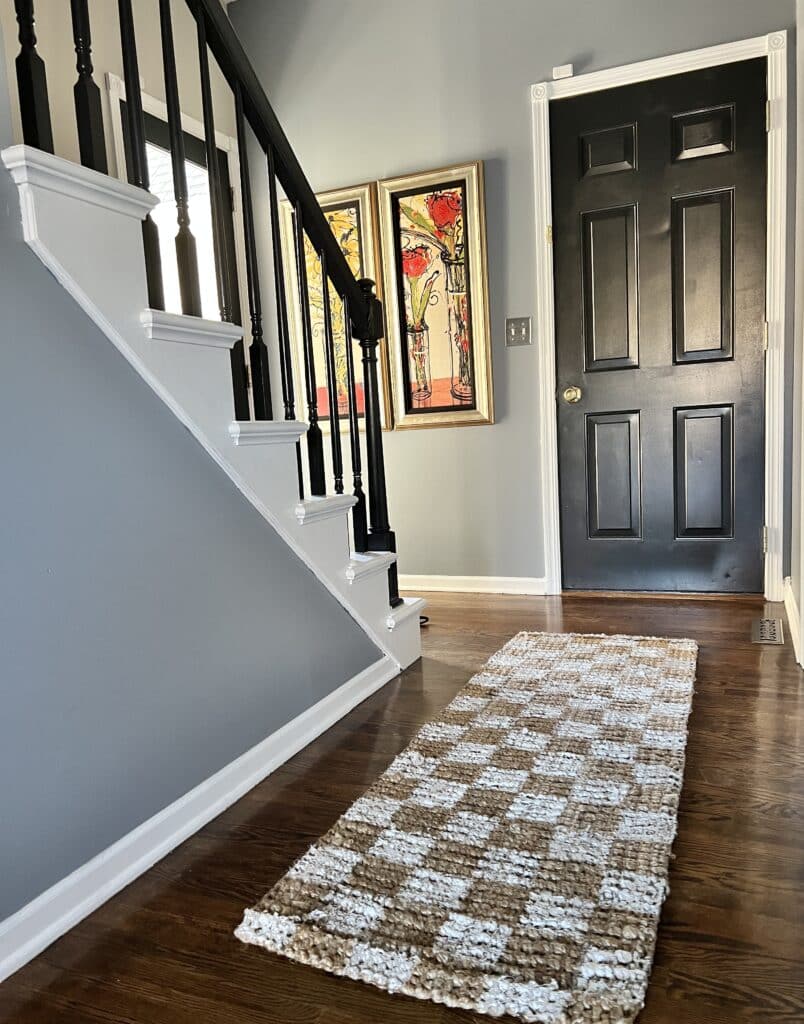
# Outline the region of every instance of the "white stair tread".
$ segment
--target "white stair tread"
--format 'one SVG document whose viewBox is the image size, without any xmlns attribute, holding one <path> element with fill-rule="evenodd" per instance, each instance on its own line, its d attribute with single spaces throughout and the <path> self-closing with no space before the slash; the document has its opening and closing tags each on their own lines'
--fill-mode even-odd
<svg viewBox="0 0 804 1024">
<path fill-rule="evenodd" d="M 295 508 L 295 515 L 300 524 L 304 524 L 345 514 L 357 503 L 357 499 L 351 495 L 333 495 L 335 496 L 312 497 L 299 502 Z"/>
<path fill-rule="evenodd" d="M 422 598 L 411 598 L 405 597 L 400 605 L 390 611 L 385 620 L 387 629 L 392 631 L 406 621 L 414 616 L 418 617 L 422 612 L 427 604 L 426 600 Z"/>
<path fill-rule="evenodd" d="M 143 189 L 118 180 L 110 176 L 27 145 L 15 145 L 2 150 L 2 160 L 17 185 L 31 185 L 67 196 L 119 214 L 141 220 L 158 204 L 158 199 Z"/>
<path fill-rule="evenodd" d="M 366 552 L 364 553 L 352 553 L 350 562 L 345 571 L 346 578 L 351 584 L 358 581 L 387 570 L 398 559 L 395 552 Z"/>
<path fill-rule="evenodd" d="M 197 345 L 207 347 L 231 349 L 243 335 L 243 328 L 239 325 L 157 310 L 149 309 L 143 312 L 140 318 L 149 339 L 156 341 L 170 342 Z"/>
<path fill-rule="evenodd" d="M 235 446 L 263 445 L 294 444 L 307 429 L 306 424 L 296 421 L 281 421 L 233 421 L 229 427 L 229 434 Z"/>
</svg>

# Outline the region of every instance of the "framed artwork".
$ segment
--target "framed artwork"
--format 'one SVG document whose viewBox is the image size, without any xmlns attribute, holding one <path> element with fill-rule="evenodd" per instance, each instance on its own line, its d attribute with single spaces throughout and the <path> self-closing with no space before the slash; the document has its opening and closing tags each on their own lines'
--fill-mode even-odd
<svg viewBox="0 0 804 1024">
<path fill-rule="evenodd" d="M 379 261 L 376 186 L 368 184 L 319 194 L 317 198 L 353 272 L 358 278 L 367 277 L 377 281 L 377 294 L 381 297 L 381 283 L 378 279 Z M 298 293 L 298 279 L 295 250 L 293 208 L 288 200 L 283 200 L 280 209 L 280 230 L 288 306 L 289 327 L 294 358 L 294 383 L 298 419 L 305 419 L 307 412 L 302 325 Z M 306 264 L 319 420 L 322 430 L 329 431 L 331 422 L 326 372 L 323 285 L 320 260 L 305 235 Z M 335 356 L 337 403 L 340 430 L 348 431 L 348 399 L 346 349 L 347 340 L 342 300 L 330 284 L 330 298 Z M 389 383 L 387 345 L 383 339 L 378 347 L 378 365 L 381 401 L 380 412 L 383 429 L 390 429 L 393 425 Z M 358 417 L 362 420 L 365 415 L 362 361 L 362 353 L 358 342 L 350 339 L 353 348 Z"/>
<path fill-rule="evenodd" d="M 482 163 L 476 163 L 379 181 L 379 194 L 388 344 L 391 355 L 395 421 L 397 428 L 465 425 L 493 423 L 493 407 Z"/>
</svg>

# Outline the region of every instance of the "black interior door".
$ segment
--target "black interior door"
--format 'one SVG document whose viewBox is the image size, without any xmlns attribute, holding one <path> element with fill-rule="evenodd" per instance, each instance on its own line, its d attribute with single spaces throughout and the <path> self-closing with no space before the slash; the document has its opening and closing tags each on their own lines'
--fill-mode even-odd
<svg viewBox="0 0 804 1024">
<path fill-rule="evenodd" d="M 762 58 L 552 102 L 551 123 L 561 525 L 564 587 L 571 589 L 761 592 L 763 587 L 765 234 L 766 200 L 766 60 Z"/>
</svg>

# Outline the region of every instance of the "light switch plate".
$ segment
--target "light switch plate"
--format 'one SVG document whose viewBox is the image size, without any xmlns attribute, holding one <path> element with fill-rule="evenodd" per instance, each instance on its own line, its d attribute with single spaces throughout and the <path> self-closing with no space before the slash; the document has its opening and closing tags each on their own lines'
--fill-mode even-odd
<svg viewBox="0 0 804 1024">
<path fill-rule="evenodd" d="M 531 345 L 531 317 L 510 317 L 506 319 L 506 347 L 515 347 Z"/>
</svg>

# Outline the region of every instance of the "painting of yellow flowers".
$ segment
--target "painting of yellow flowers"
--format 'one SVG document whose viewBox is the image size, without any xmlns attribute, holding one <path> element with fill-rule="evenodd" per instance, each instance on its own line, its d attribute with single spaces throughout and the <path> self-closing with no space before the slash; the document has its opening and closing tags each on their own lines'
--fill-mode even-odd
<svg viewBox="0 0 804 1024">
<path fill-rule="evenodd" d="M 318 200 L 351 270 L 357 278 L 367 277 L 377 280 L 377 238 L 376 189 L 372 184 L 317 195 Z M 332 421 L 327 383 L 327 370 L 325 352 L 324 288 L 319 258 L 305 235 L 305 258 L 319 423 L 326 428 Z M 294 354 L 294 380 L 297 399 L 297 415 L 303 419 L 307 408 L 304 393 L 304 355 L 298 289 L 292 206 L 285 200 L 281 212 L 281 229 L 283 261 L 287 286 L 290 328 Z M 335 389 L 339 427 L 348 430 L 347 336 L 342 300 L 330 284 L 329 291 L 334 348 Z M 385 344 L 381 343 L 378 358 L 382 401 L 381 406 L 382 426 L 388 429 L 392 423 Z M 363 374 L 359 344 L 350 339 L 353 348 L 358 418 L 364 418 Z"/>
<path fill-rule="evenodd" d="M 472 164 L 380 182 L 382 239 L 389 347 L 392 354 L 395 416 L 398 428 L 493 423 L 493 412 L 487 290 L 482 164 Z"/>
</svg>

